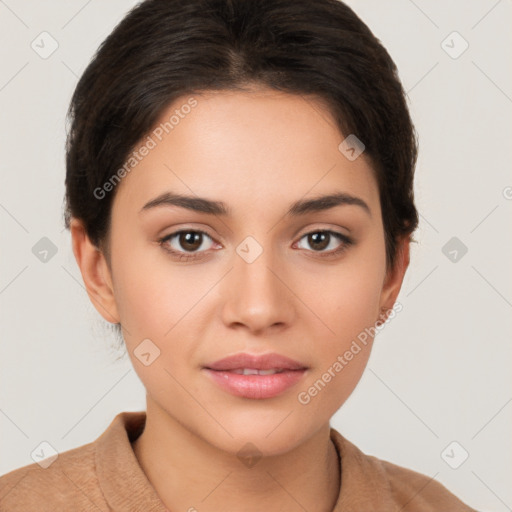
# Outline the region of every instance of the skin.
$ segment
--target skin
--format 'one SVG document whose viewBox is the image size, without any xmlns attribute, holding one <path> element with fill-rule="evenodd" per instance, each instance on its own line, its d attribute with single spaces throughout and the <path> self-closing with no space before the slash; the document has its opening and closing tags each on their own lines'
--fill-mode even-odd
<svg viewBox="0 0 512 512">
<path fill-rule="evenodd" d="M 367 364 L 373 339 L 305 406 L 296 397 L 319 379 L 364 329 L 385 318 L 381 310 L 393 308 L 409 262 L 409 238 L 400 240 L 396 266 L 386 274 L 384 235 L 377 182 L 366 154 L 350 162 L 337 148 L 344 138 L 320 101 L 260 88 L 245 92 L 229 91 L 194 94 L 199 104 L 119 183 L 113 204 L 110 237 L 111 267 L 102 252 L 92 245 L 78 219 L 71 221 L 73 248 L 90 300 L 107 322 L 120 323 L 132 363 L 147 391 L 147 418 L 145 432 L 132 444 L 137 458 L 164 503 L 170 510 L 231 511 L 245 510 L 330 512 L 339 494 L 339 460 L 329 436 L 331 418 L 354 390 Z M 279 396 L 261 400 L 236 397 L 217 387 L 201 369 L 204 365 L 241 351 L 256 354 L 278 352 L 310 367 L 300 382 Z M 233 211 L 229 218 L 201 213 L 173 206 L 164 206 L 139 213 L 145 203 L 167 191 L 222 201 Z M 284 215 L 292 202 L 341 190 L 365 200 L 372 214 L 355 205 L 344 205 L 294 218 Z M 207 232 L 195 253 L 203 256 L 185 262 L 171 256 L 157 240 L 181 229 L 201 229 Z M 344 244 L 334 237 L 324 249 L 305 235 L 327 228 L 351 237 L 355 242 L 335 257 L 320 257 Z M 162 351 L 148 367 L 141 363 L 132 351 L 147 337 Z M 237 246 L 251 235 L 264 251 L 250 264 L 236 253 Z M 236 454 L 248 441 L 254 444 L 263 457 L 252 467 L 245 466 Z M 190 254 L 177 237 L 166 243 L 183 254 Z M 176 101 L 162 116 L 165 121 L 189 96 Z"/>
</svg>

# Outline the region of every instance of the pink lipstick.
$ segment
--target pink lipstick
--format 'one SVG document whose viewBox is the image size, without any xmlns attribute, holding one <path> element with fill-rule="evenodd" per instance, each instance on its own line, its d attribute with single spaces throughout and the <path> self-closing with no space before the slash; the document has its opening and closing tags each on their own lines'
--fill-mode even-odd
<svg viewBox="0 0 512 512">
<path fill-rule="evenodd" d="M 271 353 L 260 355 L 255 355 L 240 353 L 207 365 L 203 368 L 211 379 L 223 389 L 236 396 L 252 399 L 265 399 L 277 396 L 296 384 L 302 379 L 308 367 L 298 362 L 279 354 Z"/>
</svg>

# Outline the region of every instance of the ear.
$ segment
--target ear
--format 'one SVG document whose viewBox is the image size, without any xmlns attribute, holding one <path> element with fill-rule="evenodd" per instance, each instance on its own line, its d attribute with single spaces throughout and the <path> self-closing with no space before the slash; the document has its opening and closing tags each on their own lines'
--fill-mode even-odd
<svg viewBox="0 0 512 512">
<path fill-rule="evenodd" d="M 380 307 L 380 313 L 378 323 L 379 325 L 387 320 L 390 311 L 395 303 L 401 288 L 405 274 L 410 262 L 410 236 L 406 236 L 399 239 L 397 243 L 396 261 L 394 267 L 387 271 L 381 294 Z"/>
<path fill-rule="evenodd" d="M 113 291 L 112 277 L 103 253 L 90 240 L 86 233 L 82 222 L 76 218 L 72 218 L 70 222 L 70 228 L 72 239 L 72 246 L 74 255 L 81 272 L 85 287 L 89 297 L 96 309 L 105 320 L 111 323 L 119 323 L 119 315 Z"/>
</svg>

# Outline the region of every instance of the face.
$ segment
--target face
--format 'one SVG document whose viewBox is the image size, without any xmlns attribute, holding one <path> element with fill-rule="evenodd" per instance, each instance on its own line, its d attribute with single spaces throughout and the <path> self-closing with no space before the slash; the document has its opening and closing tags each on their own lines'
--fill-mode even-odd
<svg viewBox="0 0 512 512">
<path fill-rule="evenodd" d="M 406 266 L 387 276 L 384 237 L 378 187 L 369 161 L 363 154 L 352 162 L 338 148 L 343 139 L 328 111 L 312 99 L 262 89 L 249 92 L 210 92 L 180 99 L 163 114 L 155 130 L 139 144 L 150 148 L 119 184 L 112 208 L 111 239 L 111 273 L 104 267 L 112 294 L 101 291 L 94 303 L 106 320 L 121 322 L 128 353 L 154 407 L 192 433 L 220 449 L 236 453 L 243 443 L 250 441 L 266 454 L 280 454 L 305 441 L 326 424 L 355 388 L 367 363 L 373 338 L 361 342 L 361 333 L 375 325 L 382 307 L 391 308 L 398 293 Z M 271 370 L 269 375 L 242 375 L 233 368 L 259 366 Z M 257 357 L 252 360 L 214 364 L 221 359 L 240 354 Z M 310 200 L 338 194 L 345 200 L 308 204 Z M 265 359 L 270 353 L 298 363 L 292 367 L 278 359 Z M 191 197 L 193 201 L 169 201 L 171 194 Z M 161 129 L 178 108 L 171 130 Z"/>
</svg>

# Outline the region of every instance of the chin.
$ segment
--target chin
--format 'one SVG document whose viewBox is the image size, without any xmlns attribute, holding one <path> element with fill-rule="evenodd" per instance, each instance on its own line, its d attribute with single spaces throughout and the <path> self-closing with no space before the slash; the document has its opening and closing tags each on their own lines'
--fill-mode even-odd
<svg viewBox="0 0 512 512">
<path fill-rule="evenodd" d="M 250 445 L 255 446 L 254 450 L 263 456 L 275 456 L 284 454 L 292 450 L 310 437 L 321 425 L 312 425 L 297 416 L 295 411 L 290 414 L 293 409 L 289 408 L 278 414 L 274 413 L 265 415 L 249 414 L 234 414 L 230 417 L 217 418 L 224 428 L 209 429 L 201 435 L 207 442 L 226 452 L 238 455 L 241 450 L 250 450 Z"/>
</svg>

